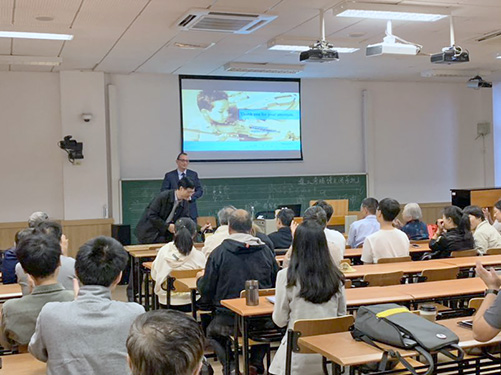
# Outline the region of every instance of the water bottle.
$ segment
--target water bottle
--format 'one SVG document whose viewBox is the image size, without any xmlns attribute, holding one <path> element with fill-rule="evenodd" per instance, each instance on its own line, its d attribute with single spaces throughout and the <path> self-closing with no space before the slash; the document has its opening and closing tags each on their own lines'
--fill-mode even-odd
<svg viewBox="0 0 501 375">
<path fill-rule="evenodd" d="M 257 280 L 248 280 L 245 282 L 246 298 L 246 305 L 251 306 L 255 306 L 259 305 L 259 285 Z"/>
</svg>

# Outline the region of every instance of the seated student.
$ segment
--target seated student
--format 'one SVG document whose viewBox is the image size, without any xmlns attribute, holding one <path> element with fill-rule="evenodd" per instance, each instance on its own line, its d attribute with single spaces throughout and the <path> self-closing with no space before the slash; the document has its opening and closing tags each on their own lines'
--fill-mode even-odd
<svg viewBox="0 0 501 375">
<path fill-rule="evenodd" d="M 501 330 L 501 294 L 498 293 L 501 286 L 501 279 L 497 274 L 494 268 L 487 270 L 483 267 L 479 259 L 476 266 L 476 275 L 482 279 L 486 286 L 485 297 L 480 307 L 474 316 L 473 321 L 473 329 L 474 339 L 481 342 L 485 342 L 490 340 L 496 336 Z"/>
<path fill-rule="evenodd" d="M 153 263 L 151 271 L 151 276 L 155 282 L 155 292 L 161 305 L 167 305 L 166 292 L 162 287 L 172 270 L 182 270 L 199 269 L 205 267 L 206 259 L 203 253 L 195 248 L 193 244 L 193 239 L 196 234 L 196 224 L 189 218 L 181 218 L 176 221 L 175 226 L 174 241 L 166 244 L 159 251 Z M 190 293 L 183 293 L 171 292 L 171 305 L 175 308 L 186 312 L 190 310 Z"/>
<path fill-rule="evenodd" d="M 363 200 L 361 206 L 361 212 L 363 219 L 355 221 L 350 227 L 348 236 L 347 243 L 351 248 L 355 248 L 360 247 L 363 243 L 366 237 L 376 232 L 380 229 L 380 225 L 376 217 L 376 210 L 378 206 L 378 201 L 375 199 L 370 197 Z"/>
<path fill-rule="evenodd" d="M 17 282 L 16 267 L 18 263 L 18 259 L 16 253 L 16 248 L 17 244 L 21 242 L 25 237 L 32 234 L 33 230 L 32 228 L 25 228 L 16 232 L 14 242 L 14 246 L 4 252 L 4 257 L 1 269 L 2 275 L 2 280 L 3 284 L 13 284 Z"/>
<path fill-rule="evenodd" d="M 493 227 L 496 229 L 501 233 L 501 200 L 500 200 L 496 202 L 493 208 L 493 214 L 494 218 Z"/>
<path fill-rule="evenodd" d="M 60 267 L 60 260 L 61 250 L 60 245 L 55 236 L 36 233 L 24 238 L 19 244 L 16 251 L 20 264 L 31 278 L 35 286 L 31 295 L 27 295 L 19 299 L 8 300 L 3 304 L 0 341 L 3 347 L 9 348 L 13 345 L 19 345 L 21 349 L 25 350 L 34 332 L 38 316 L 43 306 L 48 302 L 61 301 L 71 301 L 75 298 L 74 291 L 67 290 L 56 280 Z"/>
<path fill-rule="evenodd" d="M 40 211 L 38 211 L 31 214 L 28 220 L 28 224 L 29 228 L 34 228 L 40 224 L 41 223 L 49 220 L 49 217 L 47 213 Z"/>
<path fill-rule="evenodd" d="M 377 219 L 380 224 L 380 230 L 368 236 L 364 241 L 361 259 L 364 263 L 377 263 L 380 258 L 391 258 L 409 256 L 410 243 L 406 234 L 400 230 L 393 227 L 392 222 L 398 215 L 400 211 L 400 204 L 394 199 L 386 198 L 380 201 L 376 214 Z"/>
<path fill-rule="evenodd" d="M 273 251 L 275 250 L 274 244 L 273 243 L 269 237 L 269 236 L 265 234 L 262 230 L 257 224 L 253 223 L 251 231 L 251 235 L 258 238 L 265 244 Z"/>
<path fill-rule="evenodd" d="M 305 221 L 296 228 L 292 248 L 292 255 L 289 267 L 280 271 L 277 276 L 275 303 L 273 314 L 273 321 L 280 327 L 287 326 L 291 330 L 296 320 L 303 319 L 311 319 L 335 317 L 347 314 L 345 293 L 343 283 L 344 277 L 332 260 L 327 246 L 327 242 L 322 227 L 313 221 Z M 321 356 L 312 354 L 292 354 L 292 374 L 299 375 L 306 374 L 310 375 L 323 374 Z M 270 373 L 277 375 L 285 374 L 285 368 L 287 337 L 284 337 L 270 367 Z"/>
<path fill-rule="evenodd" d="M 60 255 L 61 265 L 58 275 L 58 282 L 65 288 L 69 290 L 73 290 L 74 286 L 73 280 L 75 279 L 75 259 L 67 256 L 68 252 L 68 240 L 62 232 L 62 228 L 59 223 L 52 221 L 43 221 L 34 227 L 35 232 L 54 236 L 59 241 L 61 250 L 61 257 Z M 20 264 L 16 265 L 16 274 L 18 282 L 21 286 L 23 295 L 31 294 L 31 287 L 28 282 L 27 276 Z"/>
<path fill-rule="evenodd" d="M 133 375 L 198 375 L 202 366 L 202 361 L 204 350 L 204 335 L 198 323 L 191 317 L 178 311 L 168 310 L 154 310 L 141 315 L 133 322 L 126 343 L 130 367 Z"/>
<path fill-rule="evenodd" d="M 480 255 L 484 255 L 489 248 L 501 248 L 501 234 L 491 225 L 487 221 L 481 208 L 477 206 L 468 206 L 464 208 L 463 213 L 469 215 L 471 229 L 473 233 L 475 248 Z"/>
<path fill-rule="evenodd" d="M 433 259 L 450 257 L 452 251 L 456 251 L 473 249 L 475 245 L 473 237 L 470 228 L 470 224 L 469 215 L 463 213 L 459 207 L 455 206 L 449 206 L 444 208 L 443 216 L 442 219 L 437 220 L 437 231 L 430 240 L 429 245 L 432 252 L 424 255 L 422 259 Z"/>
<path fill-rule="evenodd" d="M 197 285 L 201 295 L 201 301 L 206 307 L 214 309 L 214 317 L 207 329 L 207 335 L 221 363 L 225 366 L 227 362 L 226 346 L 229 340 L 228 336 L 234 333 L 234 314 L 221 305 L 221 300 L 239 297 L 241 291 L 245 289 L 245 280 L 258 280 L 260 289 L 274 288 L 278 266 L 273 253 L 262 241 L 250 234 L 252 223 L 250 214 L 244 210 L 237 210 L 231 214 L 229 221 L 229 228 L 230 236 L 225 240 L 212 252 L 207 261 L 205 272 L 201 272 Z M 266 347 L 260 346 L 252 346 L 250 362 L 252 374 L 260 374 L 264 373 L 263 359 L 266 352 Z M 235 374 L 234 361 L 230 358 L 230 370 Z M 268 321 L 263 322 L 265 326 Z"/>
<path fill-rule="evenodd" d="M 327 226 L 324 230 L 325 236 L 326 234 L 327 241 L 336 244 L 339 249 L 341 249 L 343 257 L 345 252 L 346 246 L 346 240 L 344 236 L 338 230 L 328 229 Z M 312 206 L 318 206 L 325 210 L 327 223 L 329 222 L 334 212 L 332 205 L 323 200 L 319 200 Z"/>
<path fill-rule="evenodd" d="M 230 205 L 231 206 L 226 206 L 219 210 L 217 215 L 219 224 L 219 226 L 213 234 L 205 239 L 204 245 L 202 249 L 203 254 L 208 257 L 213 250 L 222 243 L 225 239 L 229 237 L 228 222 L 230 216 L 236 209 L 235 207 Z"/>
<path fill-rule="evenodd" d="M 290 226 L 294 218 L 294 211 L 290 209 L 284 208 L 279 210 L 276 216 L 276 222 L 278 230 L 269 234 L 269 237 L 273 243 L 275 249 L 287 249 L 291 246 L 292 240 L 292 235 Z"/>
<path fill-rule="evenodd" d="M 55 302 L 46 304 L 41 311 L 37 323 L 36 330 L 29 344 L 29 352 L 38 359 L 47 363 L 47 374 L 87 374 L 120 375 L 128 373 L 126 345 L 126 339 L 132 323 L 138 315 L 144 313 L 144 309 L 140 304 L 112 301 L 111 292 L 120 280 L 128 258 L 127 254 L 120 243 L 112 238 L 102 236 L 91 240 L 82 245 L 77 254 L 75 266 L 77 277 L 82 285 L 75 301 L 60 303 Z"/>
<path fill-rule="evenodd" d="M 422 212 L 420 206 L 416 203 L 409 203 L 405 205 L 403 210 L 402 215 L 405 225 L 402 226 L 401 230 L 406 233 L 409 239 L 415 241 L 420 240 L 424 240 L 429 239 L 429 236 L 427 226 L 422 220 Z"/>
</svg>

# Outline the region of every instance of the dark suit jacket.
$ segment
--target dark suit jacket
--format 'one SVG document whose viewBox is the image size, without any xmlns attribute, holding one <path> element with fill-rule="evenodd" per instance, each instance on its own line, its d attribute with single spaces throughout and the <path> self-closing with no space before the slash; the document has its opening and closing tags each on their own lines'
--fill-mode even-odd
<svg viewBox="0 0 501 375">
<path fill-rule="evenodd" d="M 166 219 L 167 219 L 174 206 L 175 200 L 175 190 L 168 190 L 160 193 L 152 200 L 145 210 L 135 229 L 135 233 L 139 243 L 143 243 L 147 244 L 152 243 L 160 243 L 169 242 L 173 239 L 173 234 L 167 230 L 168 224 L 173 223 L 178 219 L 182 217 L 189 217 L 189 208 L 188 201 L 184 200 L 180 201 L 170 222 L 166 224 Z"/>
<path fill-rule="evenodd" d="M 290 227 L 281 227 L 275 232 L 269 234 L 268 237 L 270 238 L 274 245 L 275 249 L 288 249 L 290 246 L 292 242 L 292 233 Z"/>
<path fill-rule="evenodd" d="M 201 184 L 197 173 L 193 170 L 187 169 L 185 173 L 186 173 L 186 177 L 190 178 L 194 182 L 195 186 L 195 192 L 192 196 L 189 206 L 190 214 L 189 216 L 196 222 L 196 218 L 198 217 L 198 212 L 196 202 L 198 198 L 202 197 L 203 193 L 203 189 Z M 161 191 L 174 189 L 174 190 L 178 189 L 178 184 L 179 178 L 177 169 L 164 174 L 165 176 L 162 184 Z"/>
</svg>

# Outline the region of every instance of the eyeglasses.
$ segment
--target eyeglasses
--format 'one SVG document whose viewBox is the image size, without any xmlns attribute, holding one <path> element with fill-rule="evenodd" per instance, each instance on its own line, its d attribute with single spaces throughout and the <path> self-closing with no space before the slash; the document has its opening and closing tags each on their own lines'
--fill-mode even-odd
<svg viewBox="0 0 501 375">
<path fill-rule="evenodd" d="M 189 163 L 189 160 L 187 159 L 177 159 L 178 161 L 183 162 Z"/>
</svg>

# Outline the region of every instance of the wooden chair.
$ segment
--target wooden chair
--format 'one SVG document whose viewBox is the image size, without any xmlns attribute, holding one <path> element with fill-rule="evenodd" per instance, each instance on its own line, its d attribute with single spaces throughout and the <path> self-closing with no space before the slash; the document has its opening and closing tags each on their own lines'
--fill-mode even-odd
<svg viewBox="0 0 501 375">
<path fill-rule="evenodd" d="M 297 320 L 294 324 L 293 329 L 289 329 L 287 335 L 287 342 L 286 363 L 285 374 L 290 375 L 292 366 L 292 352 L 305 354 L 310 353 L 316 353 L 302 346 L 298 342 L 298 337 L 305 337 L 331 333 L 344 332 L 348 331 L 354 322 L 354 317 L 350 315 L 340 317 L 319 319 L 313 319 Z M 326 366 L 326 360 L 324 359 L 322 364 L 324 369 L 324 373 L 328 373 Z"/>
<path fill-rule="evenodd" d="M 346 279 L 344 283 L 345 289 L 353 288 L 352 287 L 352 280 L 348 279 Z"/>
<path fill-rule="evenodd" d="M 388 263 L 395 263 L 411 261 L 412 260 L 411 256 L 405 256 L 401 257 L 383 258 L 378 259 L 377 263 L 379 264 Z"/>
<path fill-rule="evenodd" d="M 469 300 L 468 304 L 468 308 L 471 308 L 475 310 L 475 312 L 478 311 L 478 310 L 483 302 L 484 298 L 473 298 Z"/>
<path fill-rule="evenodd" d="M 217 225 L 216 217 L 212 216 L 199 216 L 197 219 L 197 225 L 201 227 L 203 227 L 205 224 L 210 223 L 212 227 L 212 228 L 216 229 Z"/>
<path fill-rule="evenodd" d="M 173 270 L 169 275 L 166 280 L 162 283 L 161 288 L 167 292 L 167 308 L 171 308 L 171 291 L 182 292 L 191 292 L 191 290 L 180 284 L 176 281 L 177 279 L 188 278 L 196 277 L 197 273 L 204 269 L 193 269 L 191 270 Z"/>
<path fill-rule="evenodd" d="M 379 286 L 383 286 L 396 285 L 400 284 L 404 274 L 403 271 L 396 271 L 394 272 L 384 273 L 380 273 L 366 274 L 363 279 L 363 283 L 370 287 Z"/>
<path fill-rule="evenodd" d="M 332 206 L 333 210 L 333 214 L 327 225 L 328 226 L 340 225 L 344 225 L 345 220 L 345 216 L 348 215 L 349 207 L 349 199 L 324 199 L 324 201 Z M 317 202 L 317 200 L 310 200 L 310 206 Z"/>
<path fill-rule="evenodd" d="M 438 269 L 424 269 L 421 273 L 419 277 L 418 281 L 423 281 L 427 282 L 436 281 L 456 279 L 459 273 L 459 266 L 450 267 Z"/>
<path fill-rule="evenodd" d="M 477 250 L 475 249 L 473 249 L 469 250 L 452 251 L 450 256 L 454 258 L 459 257 L 464 257 L 477 256 L 478 254 Z"/>
<path fill-rule="evenodd" d="M 485 255 L 500 255 L 501 253 L 501 248 L 491 248 L 486 251 Z"/>
<path fill-rule="evenodd" d="M 351 259 L 347 258 L 345 258 L 341 260 L 340 263 L 346 263 L 350 265 L 351 267 L 352 263 Z"/>
</svg>

